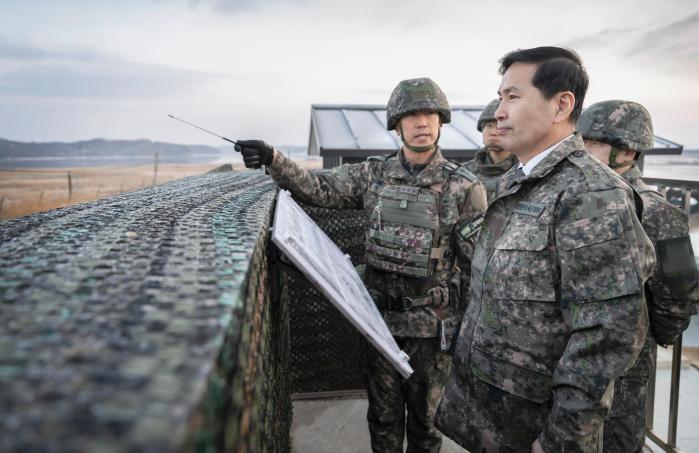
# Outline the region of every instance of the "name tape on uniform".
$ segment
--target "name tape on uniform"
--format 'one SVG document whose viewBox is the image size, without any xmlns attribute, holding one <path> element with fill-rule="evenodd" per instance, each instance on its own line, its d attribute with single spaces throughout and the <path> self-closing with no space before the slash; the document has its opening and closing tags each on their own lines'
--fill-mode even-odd
<svg viewBox="0 0 699 453">
<path fill-rule="evenodd" d="M 537 217 L 543 212 L 546 206 L 545 204 L 535 203 L 523 201 L 519 201 L 515 208 L 513 212 L 536 217 Z"/>
</svg>

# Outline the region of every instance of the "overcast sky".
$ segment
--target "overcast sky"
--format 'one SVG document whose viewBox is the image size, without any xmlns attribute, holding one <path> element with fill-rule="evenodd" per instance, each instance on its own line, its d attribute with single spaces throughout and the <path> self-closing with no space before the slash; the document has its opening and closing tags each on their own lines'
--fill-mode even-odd
<svg viewBox="0 0 699 453">
<path fill-rule="evenodd" d="M 699 4 L 694 0 L 589 0 L 585 2 L 537 1 L 497 1 L 493 2 L 385 0 L 60 0 L 0 0 L 0 137 L 21 141 L 72 141 L 101 137 L 113 139 L 145 138 L 178 143 L 226 144 L 166 117 L 170 112 L 231 138 L 260 138 L 278 145 L 307 145 L 311 103 L 385 104 L 393 88 L 401 79 L 428 76 L 441 85 L 452 105 L 484 104 L 498 95 L 497 60 L 509 50 L 545 45 L 561 45 L 573 48 L 581 55 L 592 78 L 585 105 L 605 99 L 628 99 L 643 103 L 653 115 L 656 133 L 691 148 L 699 148 Z"/>
</svg>

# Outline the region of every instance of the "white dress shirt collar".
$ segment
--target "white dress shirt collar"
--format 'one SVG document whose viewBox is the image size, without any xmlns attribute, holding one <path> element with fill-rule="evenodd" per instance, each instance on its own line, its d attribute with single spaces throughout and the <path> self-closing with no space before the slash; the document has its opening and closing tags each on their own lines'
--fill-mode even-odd
<svg viewBox="0 0 699 453">
<path fill-rule="evenodd" d="M 518 168 L 521 168 L 525 175 L 528 176 L 536 166 L 539 163 L 545 159 L 555 148 L 566 140 L 570 138 L 574 134 L 570 134 L 570 135 L 564 138 L 564 139 L 543 151 L 535 156 L 525 165 L 520 162 Z"/>
</svg>

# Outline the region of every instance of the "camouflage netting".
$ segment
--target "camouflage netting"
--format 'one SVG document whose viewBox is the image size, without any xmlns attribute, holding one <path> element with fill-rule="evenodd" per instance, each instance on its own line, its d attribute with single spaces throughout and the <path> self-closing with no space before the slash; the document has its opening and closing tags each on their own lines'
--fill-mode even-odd
<svg viewBox="0 0 699 453">
<path fill-rule="evenodd" d="M 291 346 L 291 392 L 298 393 L 351 390 L 363 388 L 360 369 L 361 355 L 364 340 L 358 332 L 324 296 L 314 288 L 309 280 L 293 277 L 286 277 L 282 299 L 289 304 L 290 316 Z M 362 210 L 341 210 L 320 208 L 300 203 L 305 210 L 322 229 L 344 252 L 350 255 L 355 265 L 363 263 L 364 255 L 364 236 L 366 228 L 366 213 Z"/>
<path fill-rule="evenodd" d="M 166 452 L 177 451 L 288 451 L 291 410 L 288 374 L 288 304 L 275 303 L 275 281 L 269 281 L 267 235 L 276 188 L 261 172 L 207 174 L 109 198 L 0 223 L 0 408 L 0 451 L 33 452 L 112 451 Z"/>
</svg>

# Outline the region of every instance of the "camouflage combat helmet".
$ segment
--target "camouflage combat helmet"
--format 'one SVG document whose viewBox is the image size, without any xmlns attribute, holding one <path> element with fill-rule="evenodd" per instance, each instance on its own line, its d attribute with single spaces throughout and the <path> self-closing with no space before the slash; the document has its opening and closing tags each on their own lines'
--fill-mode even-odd
<svg viewBox="0 0 699 453">
<path fill-rule="evenodd" d="M 609 144 L 618 149 L 640 152 L 652 149 L 654 142 L 653 126 L 650 114 L 642 105 L 634 102 L 619 100 L 611 100 L 593 104 L 584 111 L 577 122 L 577 128 L 583 138 L 597 141 Z"/>
<path fill-rule="evenodd" d="M 495 113 L 500 103 L 500 99 L 495 99 L 489 102 L 482 112 L 478 119 L 477 126 L 477 130 L 481 133 L 483 130 L 483 126 L 488 122 L 492 121 L 496 121 Z"/>
<path fill-rule="evenodd" d="M 398 122 L 402 117 L 409 113 L 421 110 L 432 110 L 438 113 L 442 119 L 442 123 L 449 123 L 451 119 L 451 110 L 445 95 L 435 82 L 428 78 L 418 78 L 401 81 L 393 91 L 388 102 L 387 109 L 387 129 L 391 130 L 395 129 Z"/>
</svg>

